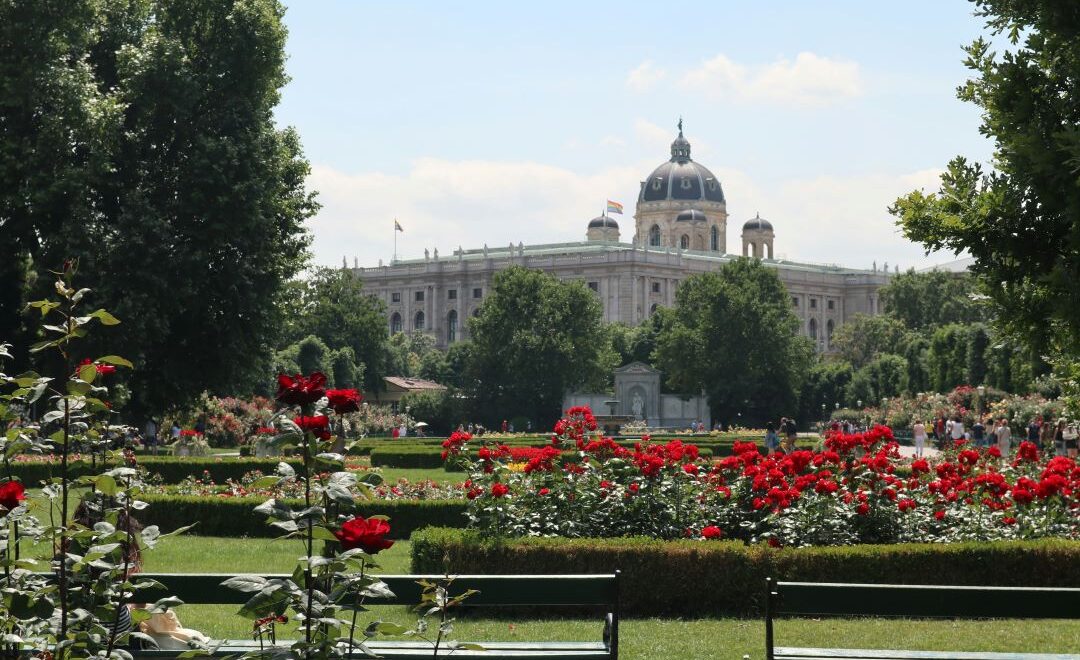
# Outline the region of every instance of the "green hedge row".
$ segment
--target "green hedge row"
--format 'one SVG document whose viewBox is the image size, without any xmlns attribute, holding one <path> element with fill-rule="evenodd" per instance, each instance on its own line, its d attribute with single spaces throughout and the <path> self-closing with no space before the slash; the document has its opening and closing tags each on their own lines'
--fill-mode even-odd
<svg viewBox="0 0 1080 660">
<path fill-rule="evenodd" d="M 415 468 L 432 469 L 444 467 L 441 447 L 433 448 L 403 445 L 399 446 L 373 449 L 370 454 L 371 466 L 376 467 L 401 468 Z M 563 451 L 563 461 L 577 461 L 581 457 L 577 451 Z M 705 458 L 713 457 L 713 450 L 709 448 L 700 448 L 700 455 Z M 447 471 L 455 471 L 461 469 L 454 466 L 446 466 Z M 474 449 L 470 454 L 475 460 L 476 454 Z"/>
<path fill-rule="evenodd" d="M 986 543 L 871 545 L 782 549 L 745 545 L 732 541 L 662 541 L 644 538 L 590 539 L 535 538 L 504 540 L 483 540 L 473 531 L 432 527 L 412 535 L 412 573 L 485 573 L 528 574 L 621 572 L 620 605 L 622 614 L 637 616 L 715 616 L 719 614 L 754 616 L 761 614 L 766 576 L 789 581 L 915 584 L 1080 587 L 1080 542 L 1053 539 Z"/>
<path fill-rule="evenodd" d="M 160 475 L 164 483 L 169 484 L 179 483 L 189 476 L 201 476 L 206 472 L 215 482 L 222 483 L 230 478 L 238 479 L 246 472 L 257 469 L 267 474 L 273 473 L 281 459 L 273 458 L 201 457 L 161 457 L 145 456 L 138 458 L 138 466 L 145 468 L 149 473 Z M 25 485 L 36 485 L 40 481 L 60 476 L 60 464 L 28 463 L 13 463 L 13 472 Z M 75 477 L 99 473 L 104 470 L 119 466 L 115 462 L 104 469 L 99 462 L 95 470 L 90 461 L 80 461 L 69 464 L 69 474 Z M 286 459 L 295 469 L 302 464 L 296 459 Z"/>
<path fill-rule="evenodd" d="M 283 532 L 267 524 L 265 516 L 254 513 L 253 509 L 263 502 L 264 498 L 218 498 L 191 496 L 148 495 L 142 498 L 151 505 L 139 513 L 139 520 L 144 525 L 157 525 L 165 532 L 193 523 L 197 525 L 188 533 L 203 536 L 248 537 L 279 537 Z M 365 516 L 388 515 L 392 538 L 407 538 L 418 529 L 430 526 L 460 526 L 464 524 L 465 500 L 380 500 L 363 503 L 358 509 Z M 294 508 L 302 505 L 302 501 L 288 501 Z"/>
</svg>

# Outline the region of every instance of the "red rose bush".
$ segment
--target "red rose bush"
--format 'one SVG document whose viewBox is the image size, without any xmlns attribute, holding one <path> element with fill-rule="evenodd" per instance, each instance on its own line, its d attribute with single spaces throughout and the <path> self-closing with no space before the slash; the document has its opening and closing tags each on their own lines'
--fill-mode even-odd
<svg viewBox="0 0 1080 660">
<path fill-rule="evenodd" d="M 890 428 L 880 425 L 860 434 L 829 433 L 818 450 L 763 455 L 755 443 L 735 442 L 732 455 L 716 460 L 702 459 L 696 446 L 676 440 L 657 444 L 646 438 L 630 447 L 598 435 L 590 410 L 577 407 L 556 424 L 550 445 L 532 451 L 524 465 L 512 461 L 522 456 L 497 445 L 480 447 L 474 462 L 460 449 L 468 440 L 449 442 L 447 458 L 464 464 L 470 473 L 466 486 L 470 525 L 492 535 L 588 537 L 650 536 L 660 538 L 739 539 L 749 543 L 765 542 L 774 547 L 864 543 L 935 542 L 1051 537 L 1080 539 L 1080 467 L 1075 459 L 1043 456 L 1033 444 L 1021 443 L 1013 458 L 1002 458 L 996 448 L 978 449 L 962 443 L 933 460 L 901 458 Z M 575 461 L 564 458 L 565 450 L 576 450 Z"/>
</svg>

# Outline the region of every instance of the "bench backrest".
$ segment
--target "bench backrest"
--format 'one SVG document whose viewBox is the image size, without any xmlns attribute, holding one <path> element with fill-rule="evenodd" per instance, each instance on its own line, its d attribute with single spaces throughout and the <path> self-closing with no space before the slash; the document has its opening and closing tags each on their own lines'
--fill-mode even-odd
<svg viewBox="0 0 1080 660">
<path fill-rule="evenodd" d="M 902 616 L 928 617 L 1013 618 L 1049 618 L 1072 619 L 1080 618 L 1080 588 L 1048 588 L 866 584 L 783 582 L 770 582 L 768 609 L 772 616 L 786 614 L 801 615 Z"/>
<path fill-rule="evenodd" d="M 558 607 L 607 606 L 609 611 L 616 611 L 618 600 L 618 573 L 609 574 L 537 575 L 456 575 L 450 587 L 450 594 L 455 595 L 474 588 L 480 592 L 463 601 L 462 607 L 531 606 Z M 163 584 L 166 590 L 148 590 L 139 592 L 150 600 L 172 594 L 188 604 L 244 604 L 252 595 L 221 586 L 233 574 L 206 574 L 142 573 L 135 578 L 151 578 Z M 417 584 L 418 580 L 438 581 L 444 579 L 444 575 L 384 575 L 380 578 L 386 583 L 395 596 L 389 599 L 381 598 L 371 604 L 389 604 L 416 605 L 420 602 L 421 587 Z M 287 574 L 263 575 L 268 578 L 288 578 Z"/>
</svg>

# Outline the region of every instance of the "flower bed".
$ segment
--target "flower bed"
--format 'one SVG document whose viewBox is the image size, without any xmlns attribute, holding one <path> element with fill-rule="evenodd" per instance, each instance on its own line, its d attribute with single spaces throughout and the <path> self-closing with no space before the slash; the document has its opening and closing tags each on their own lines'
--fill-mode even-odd
<svg viewBox="0 0 1080 660">
<path fill-rule="evenodd" d="M 703 542 L 691 540 L 666 541 L 644 538 L 592 539 L 536 538 L 485 540 L 478 532 L 457 529 L 431 528 L 414 533 L 411 539 L 412 573 L 442 573 L 447 565 L 459 573 L 597 573 L 621 570 L 620 611 L 628 616 L 759 616 L 766 577 L 795 581 L 918 584 L 964 584 L 1016 586 L 1080 587 L 1080 573 L 1074 570 L 1080 558 L 1080 542 L 1055 539 L 982 543 L 868 545 L 774 549 L 761 545 L 750 546 L 731 541 Z"/>
<path fill-rule="evenodd" d="M 297 468 L 301 462 L 297 459 L 266 459 L 208 456 L 204 457 L 140 456 L 136 458 L 138 467 L 143 468 L 159 483 L 172 484 L 178 483 L 193 475 L 206 475 L 218 482 L 242 478 L 245 473 L 256 469 L 270 474 L 282 460 Z M 12 464 L 14 474 L 24 483 L 31 486 L 59 474 L 59 462 L 56 457 L 47 454 L 33 456 Z M 88 459 L 75 455 L 71 460 L 69 471 L 72 476 L 83 476 L 98 473 L 102 468 L 100 460 L 96 471 Z"/>
<path fill-rule="evenodd" d="M 554 443 L 519 472 L 508 463 L 510 448 L 500 445 L 482 448 L 473 462 L 470 436 L 456 433 L 443 444 L 451 462 L 465 465 L 470 472 L 467 492 L 471 525 L 487 535 L 588 537 L 725 538 L 777 546 L 838 545 L 929 541 L 942 543 L 972 540 L 1028 539 L 1045 537 L 1080 538 L 1080 467 L 1074 459 L 1043 457 L 1031 443 L 1022 443 L 1015 457 L 1001 457 L 995 447 L 980 451 L 965 445 L 955 447 L 934 462 L 902 459 L 888 427 L 879 427 L 860 435 L 831 434 L 821 452 L 803 450 L 763 456 L 756 445 L 735 442 L 732 456 L 710 463 L 694 445 L 675 440 L 663 444 L 644 442 L 629 450 L 610 439 L 591 435 L 591 416 L 580 412 L 558 423 Z M 576 463 L 562 460 L 563 450 L 575 446 L 580 456 Z"/>
</svg>

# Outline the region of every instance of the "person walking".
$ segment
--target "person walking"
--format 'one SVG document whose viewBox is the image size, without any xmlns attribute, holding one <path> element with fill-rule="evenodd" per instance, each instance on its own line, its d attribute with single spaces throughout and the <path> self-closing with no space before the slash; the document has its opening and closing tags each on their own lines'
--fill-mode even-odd
<svg viewBox="0 0 1080 660">
<path fill-rule="evenodd" d="M 795 420 L 787 417 L 783 429 L 785 436 L 782 448 L 785 453 L 790 453 L 794 451 L 797 437 L 797 428 Z"/>
<path fill-rule="evenodd" d="M 143 440 L 147 447 L 155 449 L 155 454 L 156 452 L 157 436 L 159 427 L 155 418 L 152 415 L 147 421 L 144 428 Z"/>
<path fill-rule="evenodd" d="M 765 428 L 766 430 L 764 441 L 767 454 L 775 453 L 780 446 L 780 439 L 772 422 L 768 421 Z"/>
<path fill-rule="evenodd" d="M 1074 424 L 1066 427 L 1063 433 L 1066 454 L 1069 458 L 1076 459 L 1080 451 L 1080 435 L 1076 426 Z"/>
<path fill-rule="evenodd" d="M 915 458 L 922 458 L 924 454 L 924 449 L 927 438 L 926 428 L 921 420 L 916 420 L 916 421 L 912 428 L 915 447 Z"/>
<path fill-rule="evenodd" d="M 951 437 L 955 446 L 960 441 L 964 440 L 965 436 L 965 430 L 963 422 L 959 416 L 955 416 L 951 423 Z"/>
<path fill-rule="evenodd" d="M 1008 457 L 1011 450 L 1011 431 L 1007 418 L 1001 418 L 997 430 L 996 428 L 997 446 L 1003 457 Z"/>
<path fill-rule="evenodd" d="M 976 418 L 971 428 L 972 438 L 974 445 L 979 448 L 987 446 L 986 433 L 986 428 L 981 419 Z"/>
<path fill-rule="evenodd" d="M 1035 444 L 1038 445 L 1040 438 L 1040 434 L 1041 418 L 1035 417 L 1030 420 L 1029 424 L 1026 428 L 1026 440 Z"/>
<path fill-rule="evenodd" d="M 1062 418 L 1057 423 L 1054 433 L 1054 448 L 1055 456 L 1066 456 L 1066 446 L 1064 434 L 1066 427 L 1066 420 Z"/>
<path fill-rule="evenodd" d="M 1053 453 L 1056 449 L 1054 444 L 1057 425 L 1048 419 L 1044 419 L 1040 427 L 1040 434 L 1039 445 L 1042 450 Z"/>
</svg>

